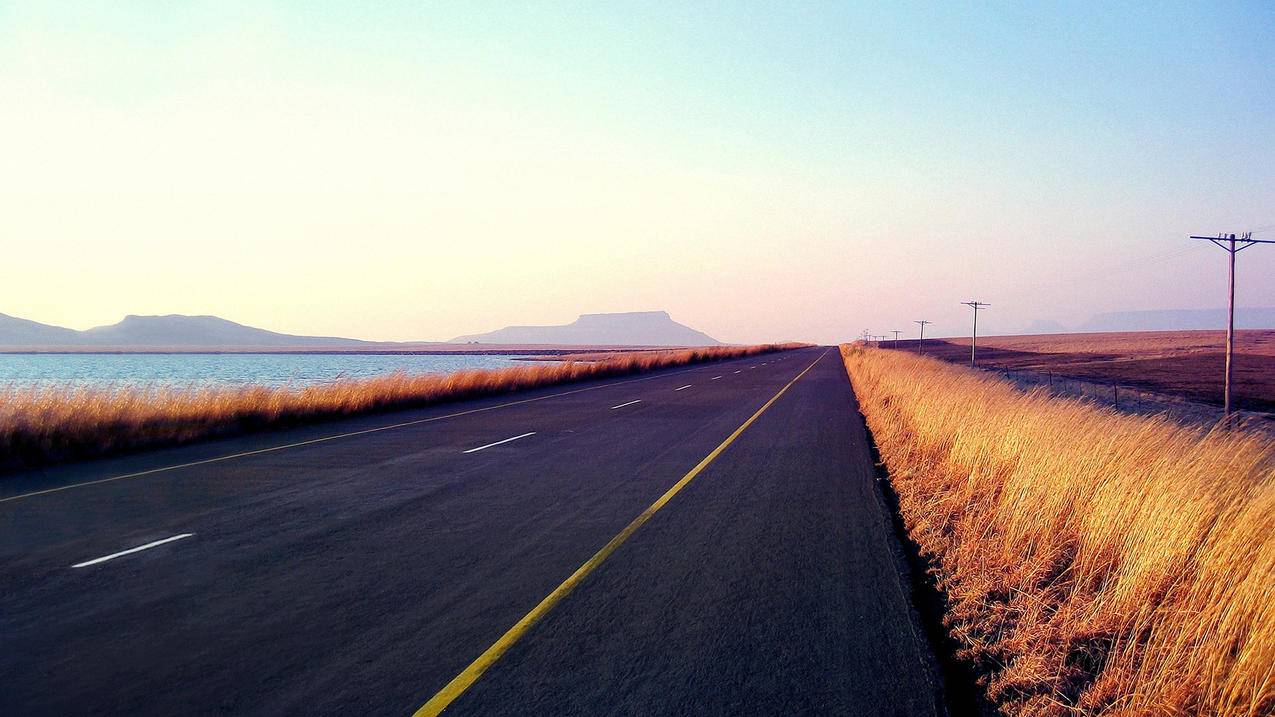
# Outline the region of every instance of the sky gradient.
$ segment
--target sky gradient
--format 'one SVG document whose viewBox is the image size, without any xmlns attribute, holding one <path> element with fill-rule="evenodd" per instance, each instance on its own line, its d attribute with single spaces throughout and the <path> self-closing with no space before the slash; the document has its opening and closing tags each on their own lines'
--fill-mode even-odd
<svg viewBox="0 0 1275 717">
<path fill-rule="evenodd" d="M 129 313 L 211 314 L 280 331 L 391 340 L 435 340 L 517 324 L 564 323 L 585 312 L 666 309 L 674 318 L 729 342 L 793 339 L 832 342 L 934 320 L 935 336 L 965 331 L 970 298 L 993 303 L 979 323 L 989 333 L 1019 331 L 1038 318 L 1076 325 L 1097 311 L 1225 306 L 1225 252 L 1186 235 L 1251 230 L 1275 239 L 1275 11 L 1270 3 L 1166 4 L 1157 7 L 965 8 L 901 5 L 685 3 L 598 4 L 412 3 L 0 3 L 0 233 L 6 250 L 0 312 L 76 328 L 111 323 Z M 1239 305 L 1275 306 L 1275 247 L 1258 247 L 1240 255 Z"/>
</svg>

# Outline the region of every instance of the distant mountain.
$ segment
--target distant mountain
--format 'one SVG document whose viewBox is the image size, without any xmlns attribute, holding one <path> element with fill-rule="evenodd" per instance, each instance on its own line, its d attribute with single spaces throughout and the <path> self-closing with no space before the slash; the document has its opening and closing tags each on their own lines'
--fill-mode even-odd
<svg viewBox="0 0 1275 717">
<path fill-rule="evenodd" d="M 1019 333 L 1023 335 L 1033 335 L 1062 333 L 1066 333 L 1070 330 L 1066 326 L 1056 321 L 1036 319 Z"/>
<path fill-rule="evenodd" d="M 81 332 L 66 328 L 40 323 L 3 314 L 0 314 L 0 345 L 73 345 L 81 342 Z"/>
<path fill-rule="evenodd" d="M 79 331 L 0 314 L 0 349 L 14 350 L 62 348 L 69 350 L 93 350 L 97 348 L 151 350 L 170 348 L 175 350 L 312 349 L 340 348 L 385 350 L 406 346 L 416 349 L 427 345 L 373 342 L 337 337 L 291 335 L 248 326 L 214 316 L 167 315 L 159 316 L 128 315 L 118 323 Z M 606 314 L 586 314 L 565 326 L 514 326 L 486 334 L 458 337 L 454 343 L 518 344 L 696 346 L 720 344 L 714 338 L 672 320 L 665 311 Z"/>
<path fill-rule="evenodd" d="M 1103 313 L 1095 315 L 1074 331 L 1081 332 L 1155 331 L 1220 329 L 1226 327 L 1227 315 L 1226 309 L 1178 309 Z M 1235 312 L 1235 325 L 1237 329 L 1275 329 L 1275 308 L 1267 307 L 1249 308 L 1237 308 Z"/>
<path fill-rule="evenodd" d="M 664 311 L 649 311 L 601 314 L 584 314 L 571 324 L 551 326 L 512 326 L 488 333 L 456 337 L 452 343 L 607 345 L 684 346 L 719 345 L 719 341 L 701 332 L 676 322 Z"/>
<path fill-rule="evenodd" d="M 290 335 L 247 326 L 213 316 L 188 316 L 182 315 L 148 316 L 129 315 L 118 323 L 81 331 L 43 324 L 0 314 L 0 346 L 11 348 L 64 346 L 72 347 L 154 348 L 159 347 L 187 348 L 192 347 L 217 348 L 250 347 L 314 347 L 359 345 L 370 343 L 354 339 Z"/>
<path fill-rule="evenodd" d="M 88 343 L 99 345 L 128 346 L 317 346 L 368 343 L 359 340 L 335 337 L 296 336 L 251 327 L 214 316 L 193 316 L 179 315 L 147 316 L 129 315 L 116 324 L 88 329 L 82 332 Z"/>
</svg>

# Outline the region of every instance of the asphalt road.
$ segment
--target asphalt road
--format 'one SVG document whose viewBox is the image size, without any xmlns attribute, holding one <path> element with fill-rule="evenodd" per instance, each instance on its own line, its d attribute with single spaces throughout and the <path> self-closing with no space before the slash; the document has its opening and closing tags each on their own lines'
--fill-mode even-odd
<svg viewBox="0 0 1275 717">
<path fill-rule="evenodd" d="M 934 660 L 910 609 L 902 560 L 877 490 L 862 424 L 836 350 L 811 349 L 400 412 L 77 465 L 0 480 L 0 714 L 411 714 L 452 683 L 446 714 L 802 714 L 911 715 L 943 712 Z M 507 632 L 570 579 L 575 586 L 510 641 Z M 476 679 L 457 677 L 496 644 L 502 651 Z M 644 522 L 600 562 L 589 560 L 642 514 Z"/>
</svg>

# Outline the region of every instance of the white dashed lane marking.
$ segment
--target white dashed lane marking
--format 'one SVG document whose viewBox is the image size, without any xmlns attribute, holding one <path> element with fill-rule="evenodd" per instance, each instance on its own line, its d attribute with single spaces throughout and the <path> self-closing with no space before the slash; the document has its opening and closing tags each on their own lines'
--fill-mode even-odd
<svg viewBox="0 0 1275 717">
<path fill-rule="evenodd" d="M 535 435 L 535 432 L 528 432 L 523 434 L 498 441 L 474 448 L 463 451 L 466 454 L 477 452 L 496 446 L 514 441 L 534 435 Z"/>
</svg>

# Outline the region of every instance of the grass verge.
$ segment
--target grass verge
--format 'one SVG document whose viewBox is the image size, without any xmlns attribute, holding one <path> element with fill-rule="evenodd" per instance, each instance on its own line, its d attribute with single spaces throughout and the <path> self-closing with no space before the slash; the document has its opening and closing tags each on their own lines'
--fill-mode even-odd
<svg viewBox="0 0 1275 717">
<path fill-rule="evenodd" d="M 960 647 L 957 656 L 975 667 L 990 699 L 1010 715 L 1151 714 L 1270 715 L 1275 707 L 1275 446 L 1259 435 L 1187 428 L 1161 418 L 1123 415 L 1079 401 L 1023 391 L 995 377 L 909 354 L 842 347 L 842 356 L 892 482 L 906 530 L 932 562 L 935 580 L 949 600 L 945 624 Z"/>
<path fill-rule="evenodd" d="M 348 380 L 303 387 L 263 387 L 155 389 L 129 387 L 32 389 L 11 386 L 0 391 L 0 471 L 13 471 L 62 462 L 374 412 L 401 409 L 591 379 L 620 376 L 658 369 L 799 348 L 803 344 L 769 344 L 743 347 L 713 347 L 620 354 L 598 361 L 531 365 L 489 370 L 468 370 L 445 374 L 410 375 L 402 372 L 370 379 Z"/>
</svg>

